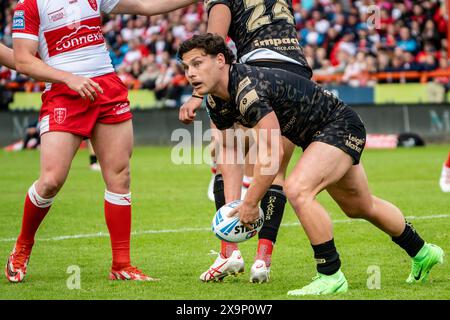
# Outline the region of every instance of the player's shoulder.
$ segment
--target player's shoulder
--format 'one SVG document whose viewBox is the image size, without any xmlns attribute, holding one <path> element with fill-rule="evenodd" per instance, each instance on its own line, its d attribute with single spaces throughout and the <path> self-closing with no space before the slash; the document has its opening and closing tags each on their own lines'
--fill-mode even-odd
<svg viewBox="0 0 450 320">
<path fill-rule="evenodd" d="M 267 79 L 267 75 L 264 68 L 252 66 L 245 64 L 234 64 L 230 73 L 232 78 L 231 82 L 237 91 L 237 93 L 241 92 L 246 87 L 254 88 L 259 86 L 260 82 L 265 82 Z"/>
<path fill-rule="evenodd" d="M 232 65 L 232 68 L 231 73 L 235 78 L 240 79 L 247 77 L 253 78 L 257 79 L 259 71 L 257 67 L 251 66 L 247 64 L 237 63 Z"/>
<path fill-rule="evenodd" d="M 63 8 L 67 1 L 59 0 L 19 0 L 14 8 L 15 12 L 21 12 L 18 14 L 23 14 L 23 16 L 27 16 L 27 19 L 33 19 L 31 20 L 39 19 L 39 16 L 43 15 L 44 12 L 57 6 L 59 8 Z M 64 9 L 59 9 L 62 10 Z"/>
<path fill-rule="evenodd" d="M 28 33 L 37 34 L 38 25 L 40 20 L 40 13 L 39 8 L 43 6 L 42 0 L 19 0 L 14 9 L 14 14 L 12 18 L 12 34 L 23 33 Z"/>
<path fill-rule="evenodd" d="M 41 2 L 38 0 L 19 0 L 16 5 L 15 10 L 22 10 L 26 8 L 37 8 L 38 2 Z"/>
</svg>

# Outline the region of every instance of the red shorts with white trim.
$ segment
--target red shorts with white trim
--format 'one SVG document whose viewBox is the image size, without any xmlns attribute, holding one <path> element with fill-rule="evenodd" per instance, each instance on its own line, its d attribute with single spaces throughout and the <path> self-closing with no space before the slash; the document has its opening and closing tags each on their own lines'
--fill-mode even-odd
<svg viewBox="0 0 450 320">
<path fill-rule="evenodd" d="M 128 96 L 128 89 L 115 73 L 105 74 L 91 79 L 100 85 L 104 92 L 103 94 L 99 93 L 95 100 L 91 101 L 89 98 L 83 99 L 77 92 L 70 89 L 64 84 L 52 84 L 51 89 L 43 93 L 42 98 L 42 107 L 40 113 L 40 133 L 41 135 L 47 132 L 60 131 L 72 133 L 80 136 L 89 138 L 97 122 L 105 124 L 113 124 L 123 122 L 132 118 Z"/>
</svg>

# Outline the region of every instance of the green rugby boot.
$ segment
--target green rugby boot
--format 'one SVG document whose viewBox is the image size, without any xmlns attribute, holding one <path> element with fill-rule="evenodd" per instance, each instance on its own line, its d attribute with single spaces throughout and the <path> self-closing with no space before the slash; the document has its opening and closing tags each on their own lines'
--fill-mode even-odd
<svg viewBox="0 0 450 320">
<path fill-rule="evenodd" d="M 335 274 L 331 275 L 326 275 L 319 273 L 314 277 L 312 282 L 308 285 L 296 290 L 292 290 L 287 293 L 290 296 L 318 295 L 322 295 L 347 292 L 348 286 L 347 280 L 341 270 L 338 270 Z"/>
<path fill-rule="evenodd" d="M 435 245 L 426 243 L 412 260 L 412 265 L 411 272 L 409 276 L 405 282 L 410 283 L 425 282 L 427 279 L 430 271 L 433 266 L 438 263 L 443 263 L 444 258 L 444 254 L 443 250 L 439 247 Z"/>
</svg>

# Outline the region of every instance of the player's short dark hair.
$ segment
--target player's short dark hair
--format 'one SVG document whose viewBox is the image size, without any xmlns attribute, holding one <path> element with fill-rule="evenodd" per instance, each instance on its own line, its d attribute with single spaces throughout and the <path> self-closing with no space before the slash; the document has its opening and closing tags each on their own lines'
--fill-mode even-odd
<svg viewBox="0 0 450 320">
<path fill-rule="evenodd" d="M 192 50 L 196 49 L 200 49 L 204 50 L 206 54 L 216 56 L 220 53 L 224 55 L 226 63 L 229 64 L 233 63 L 235 59 L 234 53 L 230 50 L 222 37 L 209 33 L 204 34 L 195 35 L 191 38 L 183 42 L 180 46 L 178 53 L 179 58 L 182 59 L 184 54 Z"/>
</svg>

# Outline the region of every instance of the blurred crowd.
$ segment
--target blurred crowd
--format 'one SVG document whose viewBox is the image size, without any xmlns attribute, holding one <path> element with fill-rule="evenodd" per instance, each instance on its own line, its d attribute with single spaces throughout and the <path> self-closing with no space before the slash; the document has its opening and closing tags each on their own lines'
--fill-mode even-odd
<svg viewBox="0 0 450 320">
<path fill-rule="evenodd" d="M 369 75 L 378 72 L 448 70 L 447 44 L 447 18 L 444 0 L 404 1 L 362 0 L 357 1 L 345 0 L 293 0 L 296 25 L 305 54 L 316 75 L 344 74 L 340 82 L 355 86 L 373 85 L 375 81 Z M 182 69 L 177 63 L 176 53 L 180 43 L 195 34 L 205 32 L 207 18 L 201 0 L 198 4 L 164 15 L 148 17 L 126 15 L 104 16 L 104 32 L 110 51 L 112 62 L 119 76 L 129 88 L 154 90 L 157 99 L 172 101 L 178 99 L 184 89 L 188 85 Z M 11 31 L 12 11 L 16 1 L 12 0 L 1 0 L 0 17 L 0 41 L 11 47 Z M 26 81 L 26 77 L 2 68 L 0 72 L 0 81 Z"/>
<path fill-rule="evenodd" d="M 306 56 L 316 75 L 328 75 L 338 73 L 343 73 L 342 82 L 357 86 L 372 84 L 368 75 L 378 72 L 417 71 L 430 71 L 440 69 L 448 70 L 447 41 L 447 20 L 445 0 L 411 1 L 385 1 L 363 0 L 359 1 L 303 0 L 295 2 L 294 6 L 301 43 L 305 50 Z"/>
</svg>

